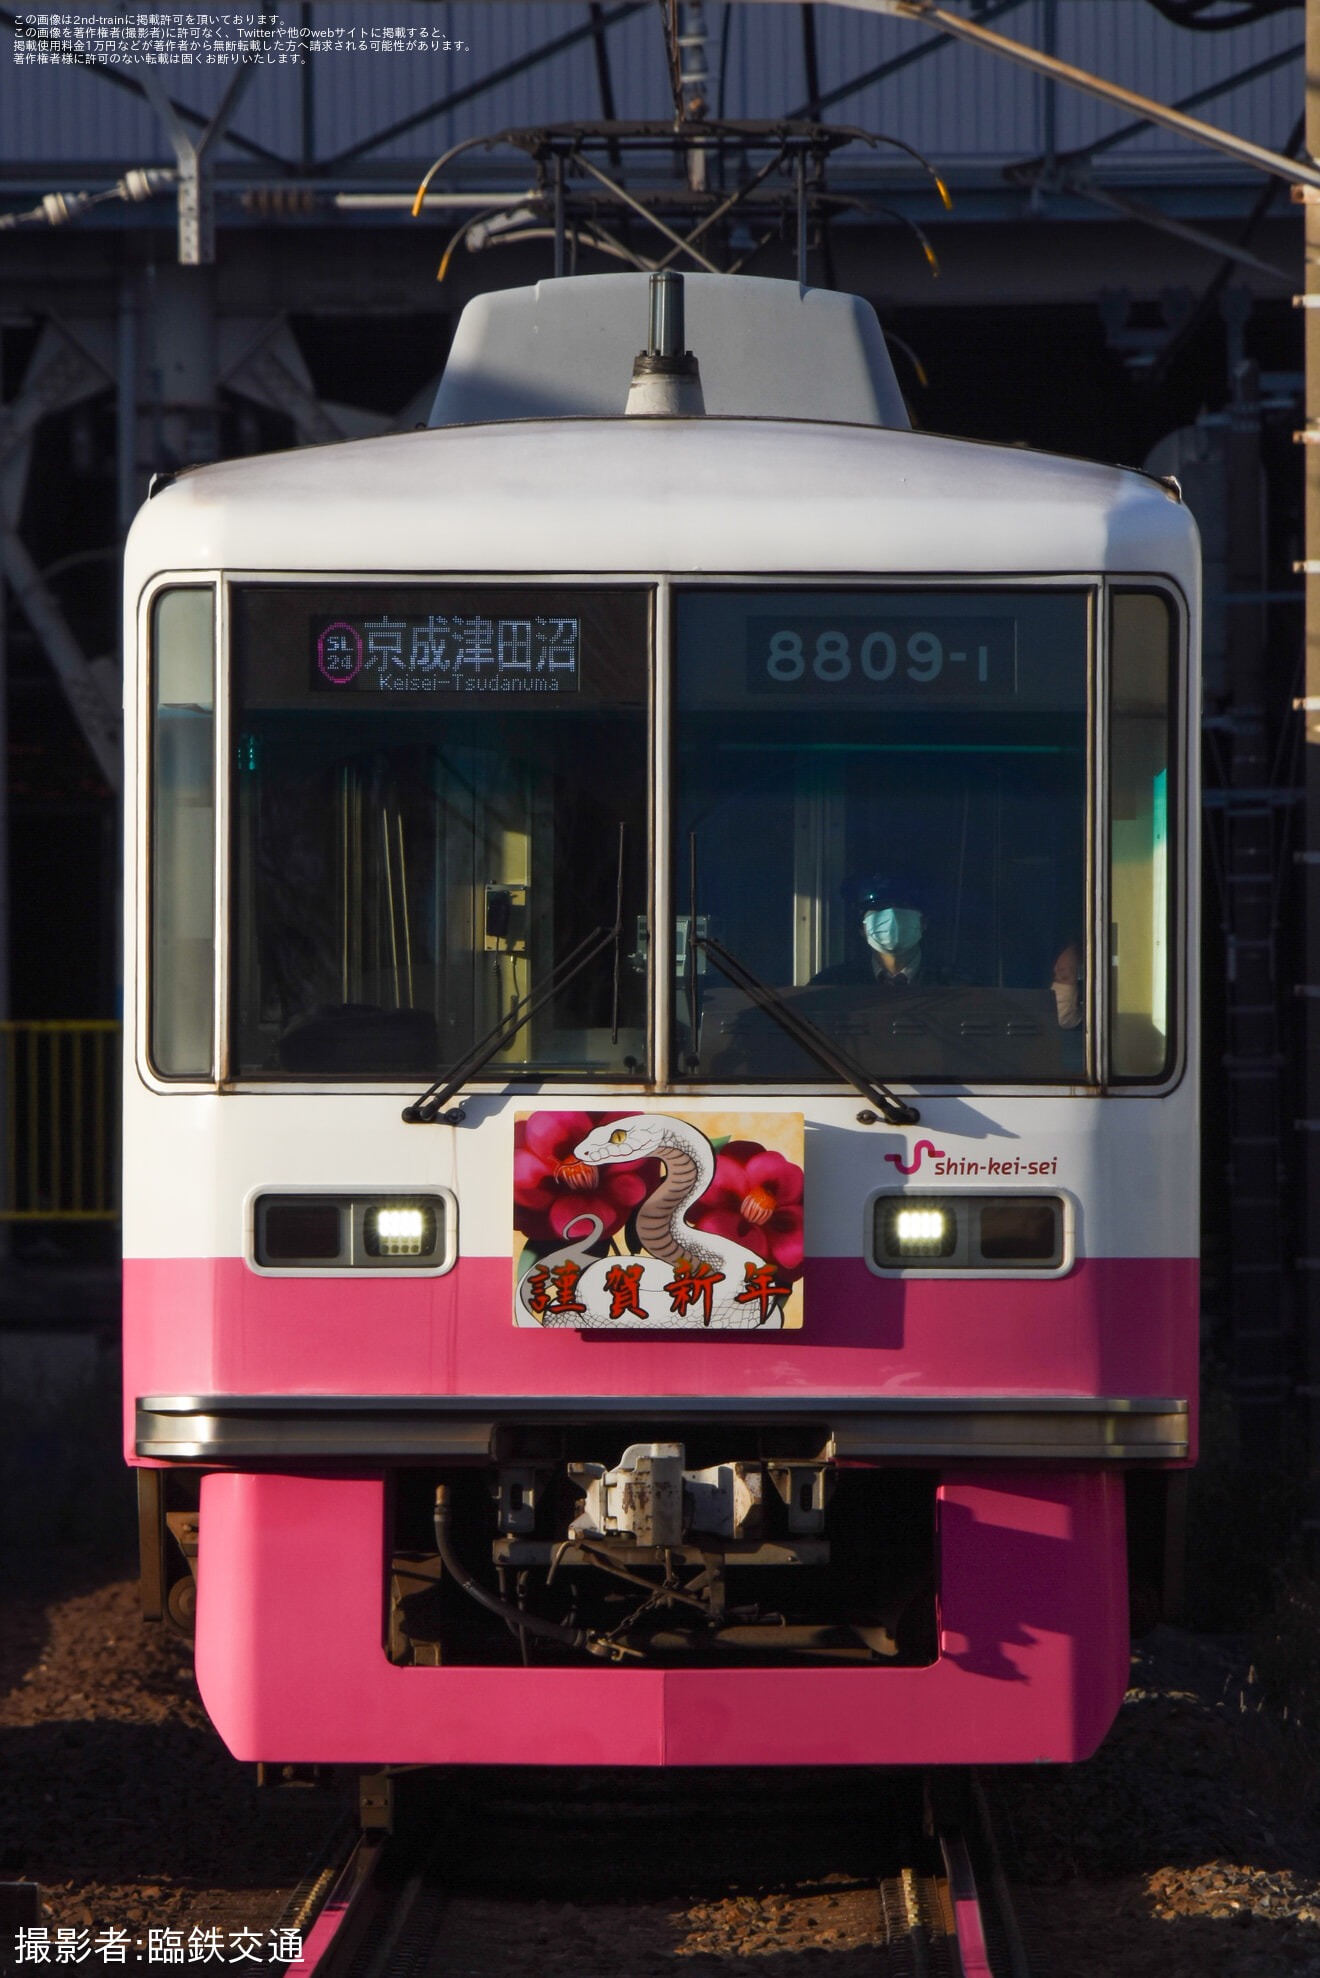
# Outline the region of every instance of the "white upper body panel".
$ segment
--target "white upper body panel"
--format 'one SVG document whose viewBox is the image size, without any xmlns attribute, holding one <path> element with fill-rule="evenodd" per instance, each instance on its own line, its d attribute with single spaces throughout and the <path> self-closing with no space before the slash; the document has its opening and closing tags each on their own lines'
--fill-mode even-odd
<svg viewBox="0 0 1320 1978">
<path fill-rule="evenodd" d="M 537 420 L 430 430 L 224 463 L 186 473 L 145 505 L 130 531 L 126 554 L 126 599 L 131 616 L 142 585 L 163 570 L 479 573 L 984 574 L 1164 572 L 1195 601 L 1197 531 L 1188 511 L 1163 486 L 1136 472 L 1011 448 L 878 428 L 765 419 L 618 419 Z"/>
<path fill-rule="evenodd" d="M 1175 580 L 1187 598 L 1193 652 L 1199 599 L 1197 536 L 1190 513 L 1162 486 L 1137 472 L 875 425 L 764 418 L 541 418 L 455 426 L 215 465 L 183 475 L 143 507 L 126 548 L 126 650 L 137 645 L 139 600 L 152 579 L 165 572 L 579 575 L 978 578 L 1158 573 Z M 494 1133 L 403 1127 L 399 1097 L 378 1093 L 154 1096 L 138 1076 L 129 1039 L 124 1113 L 132 1179 L 125 1201 L 125 1250 L 132 1256 L 237 1255 L 243 1250 L 242 1203 L 255 1185 L 417 1185 L 419 1166 L 458 1189 L 464 1254 L 507 1254 L 510 1136 L 499 1127 L 514 1102 L 489 1096 L 478 1106 Z M 1165 1099 L 1133 1093 L 1111 1107 L 1088 1097 L 1010 1095 L 922 1097 L 922 1128 L 955 1153 L 1058 1155 L 1057 1182 L 1082 1204 L 1078 1247 L 1087 1255 L 1192 1255 L 1196 1249 L 1195 1080 L 1185 1077 Z M 818 1143 L 809 1247 L 814 1255 L 858 1254 L 866 1192 L 895 1173 L 882 1159 L 915 1137 L 858 1129 L 855 1094 L 811 1097 L 779 1090 L 756 1099 L 834 1129 Z M 127 961 L 133 967 L 136 834 L 129 830 Z M 129 674 L 128 788 L 134 788 L 138 690 Z M 1194 954 L 1196 905 L 1188 896 L 1183 939 Z M 583 1104 L 611 1105 L 607 1090 L 594 1088 Z M 541 1096 L 573 1103 L 558 1085 Z"/>
<path fill-rule="evenodd" d="M 1065 1192 L 1073 1201 L 1080 1257 L 1184 1257 L 1199 1254 L 1199 1201 L 1194 1079 L 1160 1099 L 1134 1094 L 1108 1106 L 1086 1097 L 924 1092 L 918 1099 L 922 1122 L 908 1129 L 858 1125 L 858 1097 L 851 1090 L 828 1097 L 784 1090 L 746 1089 L 735 1099 L 548 1085 L 468 1098 L 469 1124 L 460 1128 L 407 1126 L 399 1118 L 408 1093 L 374 1090 L 154 1095 L 132 1076 L 126 1087 L 125 1255 L 132 1257 L 237 1257 L 248 1251 L 244 1214 L 255 1191 L 296 1187 L 410 1192 L 438 1185 L 452 1190 L 458 1205 L 460 1256 L 510 1257 L 515 1112 L 538 1108 L 674 1110 L 689 1118 L 737 1105 L 749 1111 L 801 1113 L 810 1145 L 806 1248 L 812 1257 L 861 1257 L 866 1246 L 867 1202 L 873 1191 L 902 1185 L 889 1156 L 920 1164 L 914 1188 L 949 1189 L 914 1150 L 923 1140 L 962 1164 L 954 1189 L 1019 1194 L 1028 1188 Z M 1013 1160 L 1054 1163 L 1045 1181 L 1012 1174 Z"/>
</svg>

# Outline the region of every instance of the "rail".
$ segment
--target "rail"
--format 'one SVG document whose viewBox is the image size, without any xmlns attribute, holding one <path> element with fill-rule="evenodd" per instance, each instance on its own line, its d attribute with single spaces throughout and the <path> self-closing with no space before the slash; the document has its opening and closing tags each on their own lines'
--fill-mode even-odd
<svg viewBox="0 0 1320 1978">
<path fill-rule="evenodd" d="M 116 1221 L 120 1214 L 120 1023 L 110 1020 L 0 1020 L 0 1104 L 5 1124 L 5 1166 L 0 1178 L 0 1222 Z"/>
<path fill-rule="evenodd" d="M 584 1873 L 574 1840 L 588 1844 L 609 1828 L 609 1813 L 590 1793 L 574 1793 L 568 1773 L 548 1785 L 562 1823 L 558 1836 L 548 1835 L 539 1813 L 548 1787 L 501 1786 L 492 1805 L 480 1780 L 468 1793 L 473 1817 L 460 1836 L 461 1818 L 436 1835 L 438 1771 L 405 1765 L 359 1777 L 360 1838 L 350 1855 L 342 1829 L 319 1879 L 298 1892 L 285 1917 L 304 1933 L 299 1978 L 373 1978 L 457 1968 L 447 1913 L 455 1900 L 478 1889 L 488 1915 L 504 1900 L 514 1913 L 524 1909 L 528 1877 L 542 1893 L 582 1900 Z M 1033 1978 L 1042 1970 L 1023 1942 L 988 1800 L 974 1770 L 952 1769 L 910 1782 L 906 1807 L 876 1798 L 873 1810 L 881 1829 L 891 1833 L 876 1885 L 879 1912 L 874 1967 L 881 1978 Z M 702 1829 L 701 1873 L 707 1880 L 731 1836 L 740 1835 L 739 1784 L 727 1776 L 720 1786 L 686 1790 L 679 1781 L 635 1787 L 631 1815 L 658 1830 L 687 1822 Z M 775 1809 L 790 1804 L 772 1790 L 761 1798 L 765 1815 L 758 1841 L 777 1861 Z M 488 1965 L 474 1966 L 471 1946 L 463 1946 L 462 1967 L 478 1978 L 504 1968 L 494 1939 Z M 607 1903 L 656 1893 L 644 1877 L 634 1888 L 613 1882 Z M 681 1849 L 674 1863 L 676 1895 L 694 1868 Z M 508 1840 L 538 1832 L 542 1843 L 531 1855 Z M 598 1874 L 591 1892 L 603 1894 Z"/>
</svg>

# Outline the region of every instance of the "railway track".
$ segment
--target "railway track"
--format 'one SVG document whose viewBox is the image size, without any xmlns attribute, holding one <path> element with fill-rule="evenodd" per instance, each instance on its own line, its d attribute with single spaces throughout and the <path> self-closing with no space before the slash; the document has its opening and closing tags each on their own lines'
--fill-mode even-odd
<svg viewBox="0 0 1320 1978">
<path fill-rule="evenodd" d="M 856 1785 L 815 1820 L 809 1791 L 795 1817 L 793 1780 L 773 1791 L 743 1777 L 731 1800 L 713 1780 L 710 1793 L 694 1792 L 693 1779 L 563 1781 L 537 1777 L 524 1799 L 503 1780 L 433 1773 L 365 1781 L 367 1818 L 384 1822 L 342 1839 L 335 1855 L 296 1893 L 284 1921 L 305 1934 L 302 1978 L 504 1978 L 520 1967 L 497 1928 L 507 1913 L 534 1969 L 572 1968 L 577 1978 L 596 1978 L 590 1947 L 555 1944 L 565 1895 L 630 1916 L 692 1901 L 691 1890 L 721 1891 L 698 1915 L 729 1907 L 754 1913 L 765 1901 L 746 1896 L 748 1859 L 781 1915 L 822 1900 L 869 1909 L 864 1938 L 829 1930 L 820 1946 L 844 1953 L 843 1969 L 889 1978 L 1042 1978 L 1023 1944 L 989 1807 L 975 1775 L 944 1776 L 915 1802 L 912 1787 L 887 1780 L 868 1845 L 845 1849 L 843 1872 L 821 1876 L 820 1864 L 831 1857 L 829 1828 L 848 1826 L 855 1839 Z M 644 1926 L 629 1921 L 619 1926 L 629 1940 L 597 1968 L 648 1972 Z M 748 1921 L 743 1937 L 684 1947 L 738 1955 L 772 1950 Z M 475 1909 L 491 1937 L 484 1965 L 457 1913 Z M 795 1830 L 807 1857 L 805 1875 L 785 1873 Z M 669 1965 L 675 1950 L 654 1945 L 660 1963 Z M 705 1849 L 690 1846 L 694 1830 L 704 1832 Z M 552 1920 L 533 1931 L 531 1912 Z M 742 1880 L 732 1848 L 741 1844 Z"/>
</svg>

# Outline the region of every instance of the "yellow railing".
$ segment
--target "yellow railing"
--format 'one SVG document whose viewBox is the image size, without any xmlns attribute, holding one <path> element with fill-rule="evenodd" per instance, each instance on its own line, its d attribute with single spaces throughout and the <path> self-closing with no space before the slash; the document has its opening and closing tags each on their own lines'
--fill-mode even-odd
<svg viewBox="0 0 1320 1978">
<path fill-rule="evenodd" d="M 120 1024 L 112 1020 L 0 1021 L 0 1103 L 6 1123 L 7 1168 L 0 1178 L 0 1222 L 117 1220 L 120 1213 Z"/>
</svg>

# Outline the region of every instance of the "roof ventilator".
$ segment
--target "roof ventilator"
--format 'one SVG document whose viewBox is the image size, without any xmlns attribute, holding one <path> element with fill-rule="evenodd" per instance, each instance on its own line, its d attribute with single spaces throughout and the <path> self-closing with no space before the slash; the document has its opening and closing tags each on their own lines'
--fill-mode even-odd
<svg viewBox="0 0 1320 1978">
<path fill-rule="evenodd" d="M 701 417 L 706 413 L 697 358 L 685 348 L 684 279 L 681 274 L 664 270 L 650 275 L 648 346 L 635 360 L 626 409 L 627 416 L 672 417 Z"/>
</svg>

